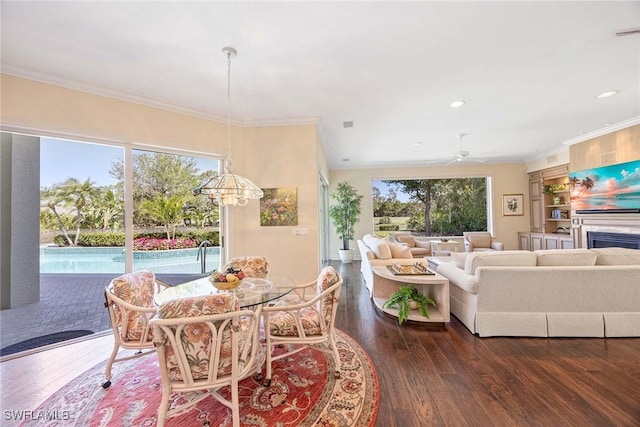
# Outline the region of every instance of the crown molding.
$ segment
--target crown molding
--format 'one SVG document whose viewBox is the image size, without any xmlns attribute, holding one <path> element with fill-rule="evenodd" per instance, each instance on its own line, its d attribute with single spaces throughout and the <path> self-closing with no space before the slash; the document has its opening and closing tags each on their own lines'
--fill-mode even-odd
<svg viewBox="0 0 640 427">
<path fill-rule="evenodd" d="M 138 96 L 125 92 L 112 90 L 97 86 L 85 84 L 71 80 L 52 76 L 27 69 L 5 65 L 2 70 L 3 74 L 64 88 L 83 92 L 94 95 L 101 96 L 176 113 L 223 123 L 227 122 L 227 117 L 208 113 L 153 99 Z M 301 117 L 299 118 L 275 118 L 251 120 L 231 119 L 231 125 L 236 126 L 254 127 L 271 126 L 310 125 L 318 125 L 319 117 Z"/>
</svg>

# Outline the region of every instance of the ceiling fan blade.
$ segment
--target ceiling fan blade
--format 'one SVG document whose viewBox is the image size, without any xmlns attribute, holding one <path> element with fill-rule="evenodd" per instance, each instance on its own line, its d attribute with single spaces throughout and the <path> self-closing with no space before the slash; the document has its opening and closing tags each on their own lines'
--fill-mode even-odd
<svg viewBox="0 0 640 427">
<path fill-rule="evenodd" d="M 452 164 L 456 163 L 460 161 L 458 158 L 454 158 L 447 163 L 443 165 L 443 167 L 447 167 L 451 165 Z"/>
<path fill-rule="evenodd" d="M 484 159 L 478 158 L 467 157 L 465 160 L 470 162 L 477 163 L 482 163 L 487 162 L 488 159 Z"/>
</svg>

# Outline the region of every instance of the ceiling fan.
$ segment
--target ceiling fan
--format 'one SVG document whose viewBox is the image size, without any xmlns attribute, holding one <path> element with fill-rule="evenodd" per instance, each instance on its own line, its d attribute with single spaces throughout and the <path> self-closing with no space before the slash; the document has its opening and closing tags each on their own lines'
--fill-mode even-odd
<svg viewBox="0 0 640 427">
<path fill-rule="evenodd" d="M 442 166 L 446 167 L 456 163 L 466 162 L 481 163 L 486 162 L 488 159 L 483 159 L 475 158 L 471 156 L 470 152 L 462 149 L 462 138 L 467 134 L 458 134 L 457 136 L 459 143 L 459 151 L 454 155 L 452 159 L 448 160 L 449 161 Z M 429 163 L 440 163 L 447 160 L 436 160 L 438 161 L 426 162 Z"/>
</svg>

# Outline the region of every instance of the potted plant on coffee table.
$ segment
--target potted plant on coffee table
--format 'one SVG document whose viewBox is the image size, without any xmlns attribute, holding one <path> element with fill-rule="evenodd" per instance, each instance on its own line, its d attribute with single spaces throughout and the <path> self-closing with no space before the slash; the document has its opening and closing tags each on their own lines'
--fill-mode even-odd
<svg viewBox="0 0 640 427">
<path fill-rule="evenodd" d="M 417 309 L 424 317 L 429 318 L 428 305 L 435 307 L 437 302 L 423 294 L 419 293 L 417 289 L 407 285 L 405 286 L 401 286 L 399 290 L 392 293 L 387 301 L 383 304 L 382 308 L 398 308 L 398 321 L 400 325 L 408 319 L 409 311 L 412 309 Z"/>
<path fill-rule="evenodd" d="M 355 250 L 350 247 L 350 241 L 354 239 L 354 228 L 359 219 L 361 211 L 361 202 L 363 198 L 352 185 L 347 182 L 339 182 L 335 192 L 331 193 L 331 197 L 336 200 L 336 204 L 330 206 L 328 212 L 331 219 L 342 242 L 342 249 L 339 250 L 342 263 L 348 263 L 352 262 Z"/>
</svg>

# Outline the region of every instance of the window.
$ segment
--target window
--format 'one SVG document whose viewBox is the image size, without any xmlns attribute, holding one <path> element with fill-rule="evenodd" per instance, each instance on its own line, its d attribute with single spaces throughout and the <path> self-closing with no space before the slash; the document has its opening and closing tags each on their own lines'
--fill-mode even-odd
<svg viewBox="0 0 640 427">
<path fill-rule="evenodd" d="M 219 228 L 219 207 L 205 197 L 194 197 L 192 191 L 207 177 L 218 171 L 219 161 L 176 154 L 127 149 L 121 147 L 47 138 L 40 138 L 41 168 L 41 209 L 40 213 L 41 235 L 40 266 L 41 273 L 125 273 L 127 262 L 132 262 L 132 271 L 147 269 L 155 273 L 194 274 L 210 271 L 220 266 Z M 132 205 L 125 204 L 125 188 L 131 188 Z M 131 166 L 124 160 L 131 151 Z M 128 211 L 132 212 L 132 221 L 125 218 Z M 132 173 L 125 173 L 128 167 Z"/>
<path fill-rule="evenodd" d="M 490 177 L 478 177 L 476 178 L 453 178 L 398 180 L 373 180 L 372 185 L 374 227 L 377 235 L 385 236 L 394 231 L 408 231 L 429 236 L 459 236 L 466 231 L 490 231 L 491 218 L 490 185 Z"/>
</svg>

